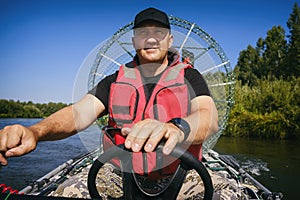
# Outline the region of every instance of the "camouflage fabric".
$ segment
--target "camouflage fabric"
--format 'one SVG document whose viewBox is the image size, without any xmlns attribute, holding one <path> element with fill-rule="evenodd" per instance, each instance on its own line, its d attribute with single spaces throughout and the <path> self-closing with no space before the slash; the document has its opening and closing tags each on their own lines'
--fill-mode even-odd
<svg viewBox="0 0 300 200">
<path fill-rule="evenodd" d="M 113 165 L 109 164 L 105 164 L 100 170 L 97 176 L 96 183 L 98 191 L 100 195 L 103 199 L 108 199 L 108 195 L 112 197 L 118 198 L 123 196 L 122 185 L 122 178 L 117 172 Z M 213 171 L 209 170 L 212 180 L 214 187 L 214 191 L 213 200 L 219 200 L 217 199 L 224 200 L 247 199 L 245 194 L 240 190 L 237 183 L 234 179 L 228 178 L 229 176 L 226 171 Z M 71 177 L 67 177 L 67 180 L 58 186 L 56 190 L 49 195 L 51 196 L 58 196 L 78 198 L 90 198 L 87 186 L 87 180 L 88 172 L 91 166 L 88 166 L 79 173 Z M 203 184 L 199 176 L 196 171 L 190 170 L 187 175 L 183 185 L 181 189 L 177 198 L 178 200 L 187 199 L 203 199 L 204 191 Z"/>
<path fill-rule="evenodd" d="M 115 169 L 113 165 L 107 163 L 100 169 L 97 176 L 96 181 L 97 188 L 100 195 L 103 199 L 107 199 L 108 195 L 114 197 L 118 198 L 123 196 L 122 185 L 122 180 L 121 176 L 120 176 L 115 173 Z M 91 165 L 82 170 L 81 172 L 68 178 L 67 180 L 58 186 L 59 187 L 48 196 L 70 197 L 75 198 L 90 198 L 87 186 L 87 179 L 89 171 Z"/>
<path fill-rule="evenodd" d="M 212 171 L 208 169 L 209 174 L 210 173 L 214 188 L 213 200 L 236 200 L 247 199 L 244 193 L 240 190 L 236 181 L 236 180 L 229 178 L 228 173 L 225 171 Z M 177 198 L 178 200 L 189 199 L 203 199 L 204 195 L 204 186 L 202 181 L 200 177 L 195 170 L 190 170 L 188 173 Z"/>
</svg>

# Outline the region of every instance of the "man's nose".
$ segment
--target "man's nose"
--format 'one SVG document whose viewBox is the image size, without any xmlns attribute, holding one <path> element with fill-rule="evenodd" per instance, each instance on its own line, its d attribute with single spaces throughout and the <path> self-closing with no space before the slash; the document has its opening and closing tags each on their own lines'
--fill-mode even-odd
<svg viewBox="0 0 300 200">
<path fill-rule="evenodd" d="M 154 34 L 152 37 L 150 34 L 148 38 L 147 36 L 146 42 L 149 44 L 155 44 L 160 41 L 159 40 L 159 39 L 155 37 L 154 38 Z"/>
</svg>

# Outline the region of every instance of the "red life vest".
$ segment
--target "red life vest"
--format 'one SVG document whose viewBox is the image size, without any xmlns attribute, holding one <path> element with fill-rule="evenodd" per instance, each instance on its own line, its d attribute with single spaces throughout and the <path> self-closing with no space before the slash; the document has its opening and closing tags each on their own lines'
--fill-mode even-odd
<svg viewBox="0 0 300 200">
<path fill-rule="evenodd" d="M 192 66 L 182 63 L 178 63 L 172 66 L 167 67 L 156 84 L 148 100 L 147 99 L 141 74 L 134 62 L 130 63 L 133 67 L 128 67 L 123 65 L 120 67 L 116 82 L 111 85 L 109 101 L 109 126 L 114 127 L 132 127 L 135 123 L 145 119 L 156 119 L 162 122 L 166 122 L 173 118 L 184 117 L 190 113 L 190 101 L 188 87 L 184 80 L 184 70 Z M 142 153 L 133 153 L 133 163 L 134 171 L 140 174 L 149 173 L 161 167 L 162 167 L 162 163 L 157 163 L 157 157 L 155 152 L 146 153 L 147 157 L 145 158 Z M 177 161 L 164 158 L 163 160 L 163 174 L 168 174 L 173 173 L 177 170 L 178 163 Z M 191 145 L 188 150 L 200 159 L 202 158 L 201 145 Z M 125 139 L 122 135 L 118 133 L 114 135 L 114 143 L 117 145 L 124 143 Z M 109 144 L 105 144 L 107 141 L 107 137 L 104 143 L 104 148 L 108 148 Z M 171 165 L 168 164 L 175 161 L 175 163 Z"/>
</svg>

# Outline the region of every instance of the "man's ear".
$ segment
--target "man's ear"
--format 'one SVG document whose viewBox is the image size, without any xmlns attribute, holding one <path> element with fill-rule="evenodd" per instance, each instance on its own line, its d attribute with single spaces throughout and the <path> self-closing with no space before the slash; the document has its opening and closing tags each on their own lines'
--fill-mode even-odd
<svg viewBox="0 0 300 200">
<path fill-rule="evenodd" d="M 132 39 L 132 44 L 135 50 L 137 49 L 136 46 L 135 41 L 135 37 L 130 38 Z"/>
<path fill-rule="evenodd" d="M 169 39 L 169 48 L 171 48 L 173 43 L 173 36 L 174 35 L 170 34 Z"/>
</svg>

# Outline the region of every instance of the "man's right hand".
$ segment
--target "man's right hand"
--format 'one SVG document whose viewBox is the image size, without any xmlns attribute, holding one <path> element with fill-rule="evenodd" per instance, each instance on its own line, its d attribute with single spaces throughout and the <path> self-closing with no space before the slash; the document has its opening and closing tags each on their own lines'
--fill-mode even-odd
<svg viewBox="0 0 300 200">
<path fill-rule="evenodd" d="M 7 165 L 7 158 L 16 156 L 20 156 L 28 153 L 34 150 L 36 147 L 38 141 L 38 137 L 37 136 L 33 131 L 28 128 L 21 125 L 13 125 L 11 126 L 7 126 L 1 130 L 0 131 L 0 164 L 3 165 Z"/>
</svg>

